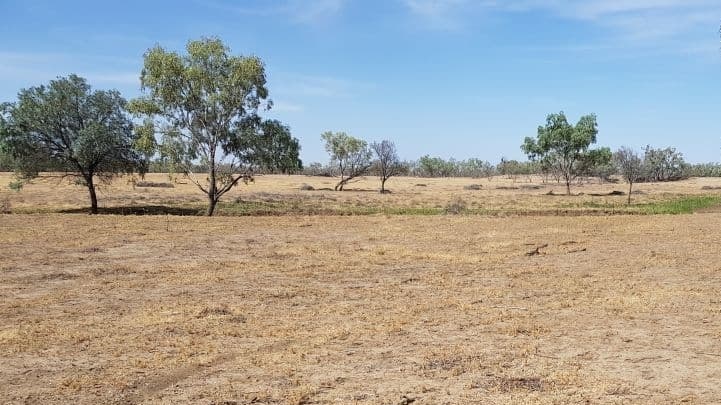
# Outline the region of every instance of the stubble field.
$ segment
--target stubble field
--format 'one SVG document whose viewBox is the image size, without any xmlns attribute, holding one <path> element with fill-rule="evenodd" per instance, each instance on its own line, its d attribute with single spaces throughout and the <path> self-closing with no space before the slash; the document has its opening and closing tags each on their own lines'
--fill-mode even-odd
<svg viewBox="0 0 721 405">
<path fill-rule="evenodd" d="M 332 179 L 265 175 L 229 196 L 220 213 L 249 215 L 265 209 L 265 216 L 96 215 L 74 214 L 86 204 L 83 188 L 49 181 L 38 182 L 19 193 L 0 192 L 14 213 L 0 216 L 0 397 L 7 403 L 394 404 L 721 403 L 721 259 L 719 255 L 721 216 L 713 206 L 687 215 L 606 215 L 623 211 L 625 196 L 602 196 L 625 185 L 587 185 L 573 189 L 582 196 L 562 197 L 545 194 L 561 186 L 504 179 L 391 179 L 392 195 L 378 195 L 374 178 L 355 184 L 350 192 L 297 191 L 304 182 L 318 189 L 332 186 Z M 105 211 L 193 213 L 204 201 L 187 183 L 168 188 L 135 188 L 124 179 L 109 186 L 99 196 Z M 721 179 L 695 179 L 678 183 L 640 185 L 636 207 L 648 207 L 692 195 L 716 198 Z M 450 203 L 461 200 L 466 208 L 460 215 L 444 214 Z M 481 190 L 463 190 L 470 183 L 482 184 Z M 291 214 L 278 215 L 285 206 Z"/>
</svg>

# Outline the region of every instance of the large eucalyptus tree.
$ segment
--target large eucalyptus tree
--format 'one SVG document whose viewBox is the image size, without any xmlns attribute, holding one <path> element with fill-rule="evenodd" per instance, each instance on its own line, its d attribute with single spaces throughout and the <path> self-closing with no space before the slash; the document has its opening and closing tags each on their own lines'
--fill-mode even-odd
<svg viewBox="0 0 721 405">
<path fill-rule="evenodd" d="M 207 215 L 212 216 L 220 198 L 240 182 L 249 179 L 252 164 L 247 159 L 247 148 L 258 144 L 246 140 L 256 137 L 262 121 L 258 118 L 258 111 L 264 107 L 270 108 L 264 63 L 256 56 L 232 56 L 227 46 L 216 37 L 189 41 L 184 55 L 156 46 L 145 53 L 141 82 L 145 95 L 131 102 L 131 111 L 146 117 L 146 133 L 160 133 L 159 150 L 208 197 Z M 204 179 L 194 172 L 200 167 L 206 174 Z"/>
</svg>

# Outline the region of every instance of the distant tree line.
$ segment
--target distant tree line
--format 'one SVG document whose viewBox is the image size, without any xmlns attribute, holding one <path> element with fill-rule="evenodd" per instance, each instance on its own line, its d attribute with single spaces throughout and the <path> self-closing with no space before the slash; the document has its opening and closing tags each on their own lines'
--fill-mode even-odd
<svg viewBox="0 0 721 405">
<path fill-rule="evenodd" d="M 400 161 L 397 175 L 432 178 L 455 177 L 488 178 L 499 176 L 517 180 L 530 175 L 542 176 L 545 182 L 560 182 L 561 178 L 553 169 L 536 161 L 521 161 L 502 158 L 496 164 L 477 158 L 471 158 L 466 160 L 446 159 L 426 155 L 416 160 Z M 674 148 L 655 148 L 648 146 L 639 153 L 643 169 L 638 182 L 660 182 L 681 180 L 691 177 L 721 177 L 721 163 L 706 163 L 694 164 L 686 163 L 682 155 Z M 591 164 L 586 164 L 581 172 L 578 180 L 598 179 L 602 181 L 613 181 L 611 177 L 621 175 L 621 171 L 612 159 L 608 159 L 609 154 L 605 151 Z M 340 176 L 338 168 L 327 163 L 312 162 L 299 169 L 296 173 L 312 176 Z M 375 166 L 371 165 L 365 175 L 378 175 Z M 279 172 L 270 170 L 270 174 Z"/>
<path fill-rule="evenodd" d="M 242 182 L 250 181 L 258 173 L 306 174 L 339 177 L 335 190 L 342 191 L 350 183 L 370 174 L 379 178 L 381 193 L 387 192 L 386 182 L 394 176 L 491 178 L 500 175 L 514 180 L 539 174 L 545 182 L 555 181 L 564 184 L 569 195 L 573 184 L 591 179 L 610 181 L 618 174 L 629 183 L 629 192 L 634 183 L 672 181 L 690 177 L 721 176 L 721 163 L 688 165 L 677 149 L 646 147 L 640 154 L 629 148 L 622 148 L 614 153 L 607 147 L 591 148 L 597 141 L 598 127 L 595 114 L 583 115 L 576 124 L 570 123 L 563 112 L 548 115 L 545 124 L 538 127 L 536 137 L 526 137 L 520 148 L 528 157 L 527 161 L 502 159 L 496 164 L 477 158 L 459 160 L 425 155 L 414 161 L 401 161 L 392 140 L 367 141 L 342 132 L 326 131 L 320 135 L 330 162 L 304 165 L 299 158 L 300 145 L 288 126 L 279 121 L 263 119 L 260 114 L 272 106 L 267 87 L 264 63 L 255 56 L 232 56 L 228 47 L 215 37 L 188 42 L 183 54 L 157 46 L 144 53 L 140 81 L 143 95 L 127 102 L 117 90 L 93 90 L 85 79 L 75 75 L 60 77 L 45 84 L 20 90 L 16 102 L 0 103 L 0 170 L 16 172 L 15 180 L 9 185 L 17 190 L 43 172 L 54 172 L 71 178 L 88 189 L 91 213 L 98 213 L 96 186 L 118 175 L 133 173 L 143 175 L 150 171 L 183 175 L 207 197 L 207 215 L 212 216 L 221 197 Z"/>
</svg>

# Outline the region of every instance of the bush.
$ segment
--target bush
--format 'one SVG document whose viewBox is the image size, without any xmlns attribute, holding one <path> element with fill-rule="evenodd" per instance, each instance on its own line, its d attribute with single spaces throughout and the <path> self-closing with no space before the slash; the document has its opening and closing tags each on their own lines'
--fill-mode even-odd
<svg viewBox="0 0 721 405">
<path fill-rule="evenodd" d="M 8 214 L 12 213 L 11 204 L 8 198 L 7 198 L 0 200 L 0 214 Z"/>
<path fill-rule="evenodd" d="M 300 186 L 300 190 L 305 191 L 313 191 L 314 189 L 314 187 L 308 184 L 305 184 L 305 183 Z"/>
<path fill-rule="evenodd" d="M 448 203 L 444 209 L 445 214 L 457 215 L 462 213 L 466 211 L 467 205 L 465 201 L 459 197 L 455 198 Z"/>
<path fill-rule="evenodd" d="M 467 185 L 462 188 L 465 190 L 480 190 L 482 189 L 482 185 L 478 184 L 470 184 L 472 185 Z"/>
<path fill-rule="evenodd" d="M 160 182 L 141 181 L 137 181 L 136 183 L 135 181 L 135 187 L 147 187 L 166 188 L 174 188 L 174 186 L 172 183 Z"/>
<path fill-rule="evenodd" d="M 647 146 L 644 153 L 642 175 L 636 182 L 660 182 L 681 180 L 688 177 L 685 168 L 687 165 L 683 159 L 683 155 L 674 148 L 656 149 Z"/>
</svg>

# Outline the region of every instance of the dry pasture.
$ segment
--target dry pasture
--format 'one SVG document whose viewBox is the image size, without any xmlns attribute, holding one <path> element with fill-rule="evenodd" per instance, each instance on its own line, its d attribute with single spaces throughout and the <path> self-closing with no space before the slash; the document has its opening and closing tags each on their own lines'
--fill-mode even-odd
<svg viewBox="0 0 721 405">
<path fill-rule="evenodd" d="M 32 211 L 32 206 L 46 204 L 47 213 L 0 215 L 0 397 L 4 403 L 229 404 L 436 404 L 721 403 L 721 260 L 719 256 L 721 213 L 666 216 L 543 216 L 413 215 L 225 217 L 133 216 L 66 214 L 51 211 L 86 205 L 82 188 L 40 182 L 16 194 L 7 194 L 14 209 Z M 477 179 L 432 180 L 399 179 L 389 197 L 369 192 L 308 192 L 337 198 L 336 204 L 351 204 L 356 198 L 398 204 L 417 198 L 417 204 L 444 204 L 452 194 L 487 204 L 558 204 L 568 198 L 539 195 L 543 190 L 485 190 L 464 192 L 461 186 Z M 298 184 L 333 180 L 269 175 L 238 192 L 236 197 L 253 198 L 267 194 L 295 196 Z M 128 204 L 116 199 L 145 194 L 145 201 L 201 196 L 182 187 L 142 191 L 116 181 L 116 192 L 101 197 L 101 205 Z M 646 185 L 645 200 L 683 194 L 715 180 L 703 179 L 668 185 Z M 624 185 L 586 185 L 584 189 L 617 190 Z"/>
<path fill-rule="evenodd" d="M 598 206 L 625 208 L 627 195 L 610 196 L 606 194 L 615 191 L 627 192 L 627 185 L 623 183 L 614 184 L 591 181 L 575 185 L 572 189 L 574 196 L 564 196 L 565 186 L 552 181 L 544 183 L 540 177 L 519 177 L 515 180 L 500 176 L 490 178 L 421 178 L 405 177 L 391 178 L 386 185 L 393 193 L 385 195 L 378 194 L 379 182 L 377 178 L 368 176 L 350 184 L 345 192 L 331 191 L 337 179 L 296 175 L 260 175 L 250 184 L 237 187 L 224 196 L 219 207 L 219 214 L 238 214 L 236 208 L 246 205 L 258 208 L 270 207 L 274 214 L 313 212 L 353 213 L 368 207 L 395 209 L 400 212 L 407 209 L 413 212 L 424 209 L 442 210 L 455 200 L 462 199 L 472 211 L 495 213 L 521 213 L 542 211 L 554 214 L 558 211 L 581 213 L 589 212 Z M 170 181 L 165 174 L 151 173 L 143 181 L 171 184 L 173 188 L 133 186 L 141 179 L 127 177 L 116 179 L 110 184 L 100 186 L 98 194 L 100 208 L 115 209 L 141 210 L 146 207 L 160 208 L 157 212 L 175 208 L 186 210 L 193 214 L 205 212 L 206 198 L 188 179 L 180 177 Z M 15 213 L 83 212 L 89 205 L 87 190 L 59 177 L 40 178 L 16 193 L 4 186 L 12 180 L 11 173 L 0 173 L 0 202 L 7 201 Z M 633 204 L 648 204 L 690 195 L 720 195 L 721 178 L 695 178 L 679 182 L 638 184 L 634 187 Z M 313 186 L 314 191 L 300 191 L 303 184 Z M 467 190 L 467 186 L 480 186 L 480 190 Z"/>
</svg>

